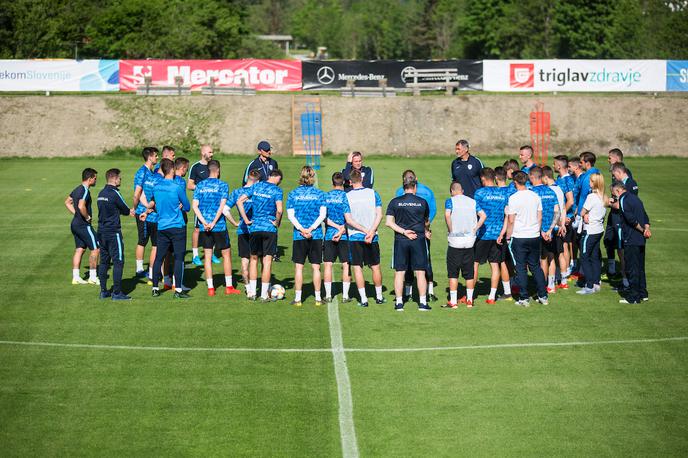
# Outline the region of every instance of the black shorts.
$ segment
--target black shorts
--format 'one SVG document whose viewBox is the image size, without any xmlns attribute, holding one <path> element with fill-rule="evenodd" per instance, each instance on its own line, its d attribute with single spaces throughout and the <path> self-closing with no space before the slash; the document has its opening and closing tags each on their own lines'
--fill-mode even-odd
<svg viewBox="0 0 688 458">
<path fill-rule="evenodd" d="M 254 256 L 271 256 L 276 253 L 277 243 L 277 232 L 258 231 L 251 233 L 249 242 L 250 248 L 250 254 Z"/>
<path fill-rule="evenodd" d="M 551 241 L 546 241 L 542 238 L 541 245 L 541 249 L 540 251 L 541 257 L 549 256 L 550 254 L 556 257 L 560 251 L 557 250 L 557 244 L 556 239 L 558 238 L 555 234 Z"/>
<path fill-rule="evenodd" d="M 200 246 L 201 246 L 205 249 L 213 249 L 224 250 L 230 248 L 231 246 L 227 230 L 222 231 L 214 231 L 210 232 L 202 231 L 199 233 L 199 237 L 198 241 Z"/>
<path fill-rule="evenodd" d="M 323 248 L 323 239 L 312 239 L 294 240 L 293 239 L 292 261 L 297 264 L 305 264 L 306 258 L 312 264 L 322 264 Z"/>
<path fill-rule="evenodd" d="M 73 234 L 76 248 L 80 248 L 84 249 L 87 248 L 90 250 L 94 250 L 98 248 L 98 238 L 96 233 L 93 229 L 91 225 L 71 225 L 71 230 Z"/>
<path fill-rule="evenodd" d="M 575 230 L 572 227 L 571 223 L 567 223 L 565 227 L 566 229 L 566 233 L 563 238 L 564 243 L 569 243 L 573 242 L 574 238 L 574 234 Z"/>
<path fill-rule="evenodd" d="M 508 262 L 510 258 L 510 256 L 505 236 L 502 240 L 502 244 L 497 245 L 500 251 L 500 263 Z"/>
<path fill-rule="evenodd" d="M 496 243 L 496 240 L 477 240 L 474 245 L 475 261 L 482 265 L 487 262 L 492 263 L 501 263 L 503 258 L 501 246 Z"/>
<path fill-rule="evenodd" d="M 330 240 L 324 241 L 323 254 L 323 261 L 328 263 L 335 262 L 338 258 L 340 262 L 345 263 L 349 263 L 349 244 L 348 240 L 341 240 L 337 242 Z"/>
<path fill-rule="evenodd" d="M 372 266 L 379 265 L 380 261 L 380 254 L 378 241 L 368 244 L 363 241 L 349 241 L 350 259 L 350 264 L 354 266 Z"/>
<path fill-rule="evenodd" d="M 152 247 L 157 247 L 157 223 L 153 223 L 148 221 L 141 221 L 139 218 L 140 215 L 136 215 L 138 238 L 138 245 L 145 246 L 150 239 Z"/>
<path fill-rule="evenodd" d="M 475 253 L 474 248 L 458 248 L 448 247 L 446 258 L 448 279 L 458 279 L 460 273 L 465 280 L 472 280 L 474 277 L 474 271 Z"/>
<path fill-rule="evenodd" d="M 620 225 L 607 225 L 605 229 L 603 241 L 604 241 L 604 244 L 607 248 L 621 250 L 623 249 L 623 238 Z"/>
<path fill-rule="evenodd" d="M 409 268 L 414 271 L 422 270 L 424 271 L 428 269 L 428 254 L 426 241 L 424 237 L 413 240 L 399 240 L 395 239 L 394 243 L 393 262 L 393 267 L 395 271 L 405 271 Z"/>
<path fill-rule="evenodd" d="M 238 234 L 237 238 L 239 239 L 237 244 L 238 248 L 238 253 L 240 258 L 250 258 L 250 236 L 247 232 L 243 234 Z"/>
</svg>

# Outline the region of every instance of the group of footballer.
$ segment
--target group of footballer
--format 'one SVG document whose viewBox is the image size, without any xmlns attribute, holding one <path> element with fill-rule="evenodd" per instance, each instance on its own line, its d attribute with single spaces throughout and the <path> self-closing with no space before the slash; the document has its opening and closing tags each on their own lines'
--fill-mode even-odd
<svg viewBox="0 0 688 458">
<path fill-rule="evenodd" d="M 469 152 L 469 142 L 460 139 L 455 145 L 456 159 L 452 162 L 450 196 L 445 202 L 445 221 L 448 229 L 446 262 L 449 285 L 448 307 L 457 309 L 460 303 L 473 307 L 479 264 L 490 263 L 490 292 L 485 302 L 491 304 L 499 300 L 515 300 L 518 305 L 529 306 L 528 269 L 535 280 L 537 301 L 547 305 L 548 295 L 567 288 L 570 280 L 577 279 L 581 294 L 593 294 L 600 290 L 602 277 L 601 244 L 607 249 L 607 276 L 617 280 L 622 302 L 637 303 L 648 299 L 644 271 L 645 241 L 651 236 L 648 217 L 638 196 L 638 188 L 618 149 L 609 150 L 608 158 L 613 179 L 610 199 L 593 153 L 585 152 L 576 157 L 555 156 L 552 167 L 535 165 L 532 146 L 520 147 L 518 161 L 510 159 L 501 167 L 487 168 Z M 174 290 L 173 297 L 183 299 L 190 297 L 183 283 L 189 213 L 193 211 L 192 262 L 204 268 L 208 296 L 216 295 L 211 264 L 223 263 L 225 295 L 242 294 L 234 285 L 227 221 L 235 227 L 245 293 L 249 300 L 274 301 L 280 296 L 271 289 L 272 261 L 278 256 L 277 235 L 284 212 L 284 194 L 280 186 L 283 177 L 267 140 L 257 144 L 258 155 L 245 169 L 241 187 L 233 190 L 220 178 L 221 168 L 210 145 L 201 146 L 200 160 L 189 167 L 189 160 L 175 156 L 174 147 L 144 147 L 142 154 L 144 162 L 134 176 L 133 207 L 129 207 L 120 193 L 121 171 L 113 168 L 106 172 L 107 183 L 97 197 L 99 231 L 93 230 L 90 188 L 96 185 L 97 172 L 89 167 L 82 172 L 82 183 L 64 201 L 73 216 L 71 227 L 75 242 L 72 284 L 100 284 L 102 299 L 131 300 L 121 287 L 125 252 L 119 216 L 134 216 L 137 225 L 136 276 L 148 279 L 154 298 L 160 295 L 159 285 Z M 293 306 L 303 305 L 303 271 L 306 260 L 311 264 L 315 305 L 333 301 L 334 263 L 341 263 L 341 302 L 350 302 L 351 268 L 358 293 L 358 306 L 368 307 L 363 268 L 371 268 L 376 304 L 384 304 L 378 230 L 383 218 L 382 202 L 374 187 L 374 170 L 364 165 L 360 151 L 348 155 L 346 167 L 331 176 L 331 188 L 327 193 L 316 186 L 316 171 L 308 165 L 301 168 L 297 187 L 287 194 L 286 214 L 293 227 L 292 260 L 295 266 Z M 401 186 L 386 207 L 385 225 L 394 231 L 393 255 L 395 310 L 402 312 L 416 282 L 419 311 L 431 310 L 428 301 L 436 301 L 430 247 L 432 236 L 430 225 L 436 213 L 435 194 L 409 169 L 402 173 Z M 80 277 L 80 262 L 86 249 L 90 249 L 88 280 Z M 144 269 L 145 246 L 151 244 L 148 270 Z M 465 293 L 459 298 L 459 276 L 465 278 Z M 113 289 L 106 288 L 111 264 Z M 615 253 L 619 256 L 620 269 L 617 275 Z M 194 193 L 191 202 L 187 196 L 187 189 Z M 497 296 L 500 280 L 504 292 Z M 230 210 L 237 209 L 238 222 Z"/>
</svg>

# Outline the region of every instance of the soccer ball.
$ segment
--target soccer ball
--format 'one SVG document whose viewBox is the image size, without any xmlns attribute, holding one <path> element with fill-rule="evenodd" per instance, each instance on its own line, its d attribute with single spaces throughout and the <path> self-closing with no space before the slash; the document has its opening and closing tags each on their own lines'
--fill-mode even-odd
<svg viewBox="0 0 688 458">
<path fill-rule="evenodd" d="M 279 300 L 284 299 L 285 293 L 285 288 L 278 284 L 276 284 L 271 287 L 270 294 L 271 298 Z"/>
</svg>

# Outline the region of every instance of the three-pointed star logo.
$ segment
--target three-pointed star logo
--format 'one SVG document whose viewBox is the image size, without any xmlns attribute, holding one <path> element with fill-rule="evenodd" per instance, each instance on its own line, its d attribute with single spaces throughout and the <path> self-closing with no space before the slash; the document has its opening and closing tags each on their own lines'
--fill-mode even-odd
<svg viewBox="0 0 688 458">
<path fill-rule="evenodd" d="M 317 72 L 317 81 L 324 85 L 328 85 L 332 83 L 335 79 L 335 75 L 334 71 L 331 67 L 327 66 L 322 66 Z"/>
</svg>

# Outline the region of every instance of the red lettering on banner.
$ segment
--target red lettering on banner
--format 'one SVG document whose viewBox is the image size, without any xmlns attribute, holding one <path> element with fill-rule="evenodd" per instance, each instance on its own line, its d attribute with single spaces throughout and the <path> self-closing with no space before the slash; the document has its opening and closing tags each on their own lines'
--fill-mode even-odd
<svg viewBox="0 0 688 458">
<path fill-rule="evenodd" d="M 248 60 L 121 60 L 119 70 L 120 91 L 134 91 L 138 85 L 144 85 L 144 76 L 151 76 L 151 86 L 174 86 L 176 77 L 182 77 L 185 86 L 191 86 L 191 90 L 199 90 L 214 80 L 216 86 L 235 87 L 241 86 L 242 82 L 248 87 L 261 91 L 282 91 L 301 90 L 302 69 L 300 61 L 246 59 Z"/>
</svg>

